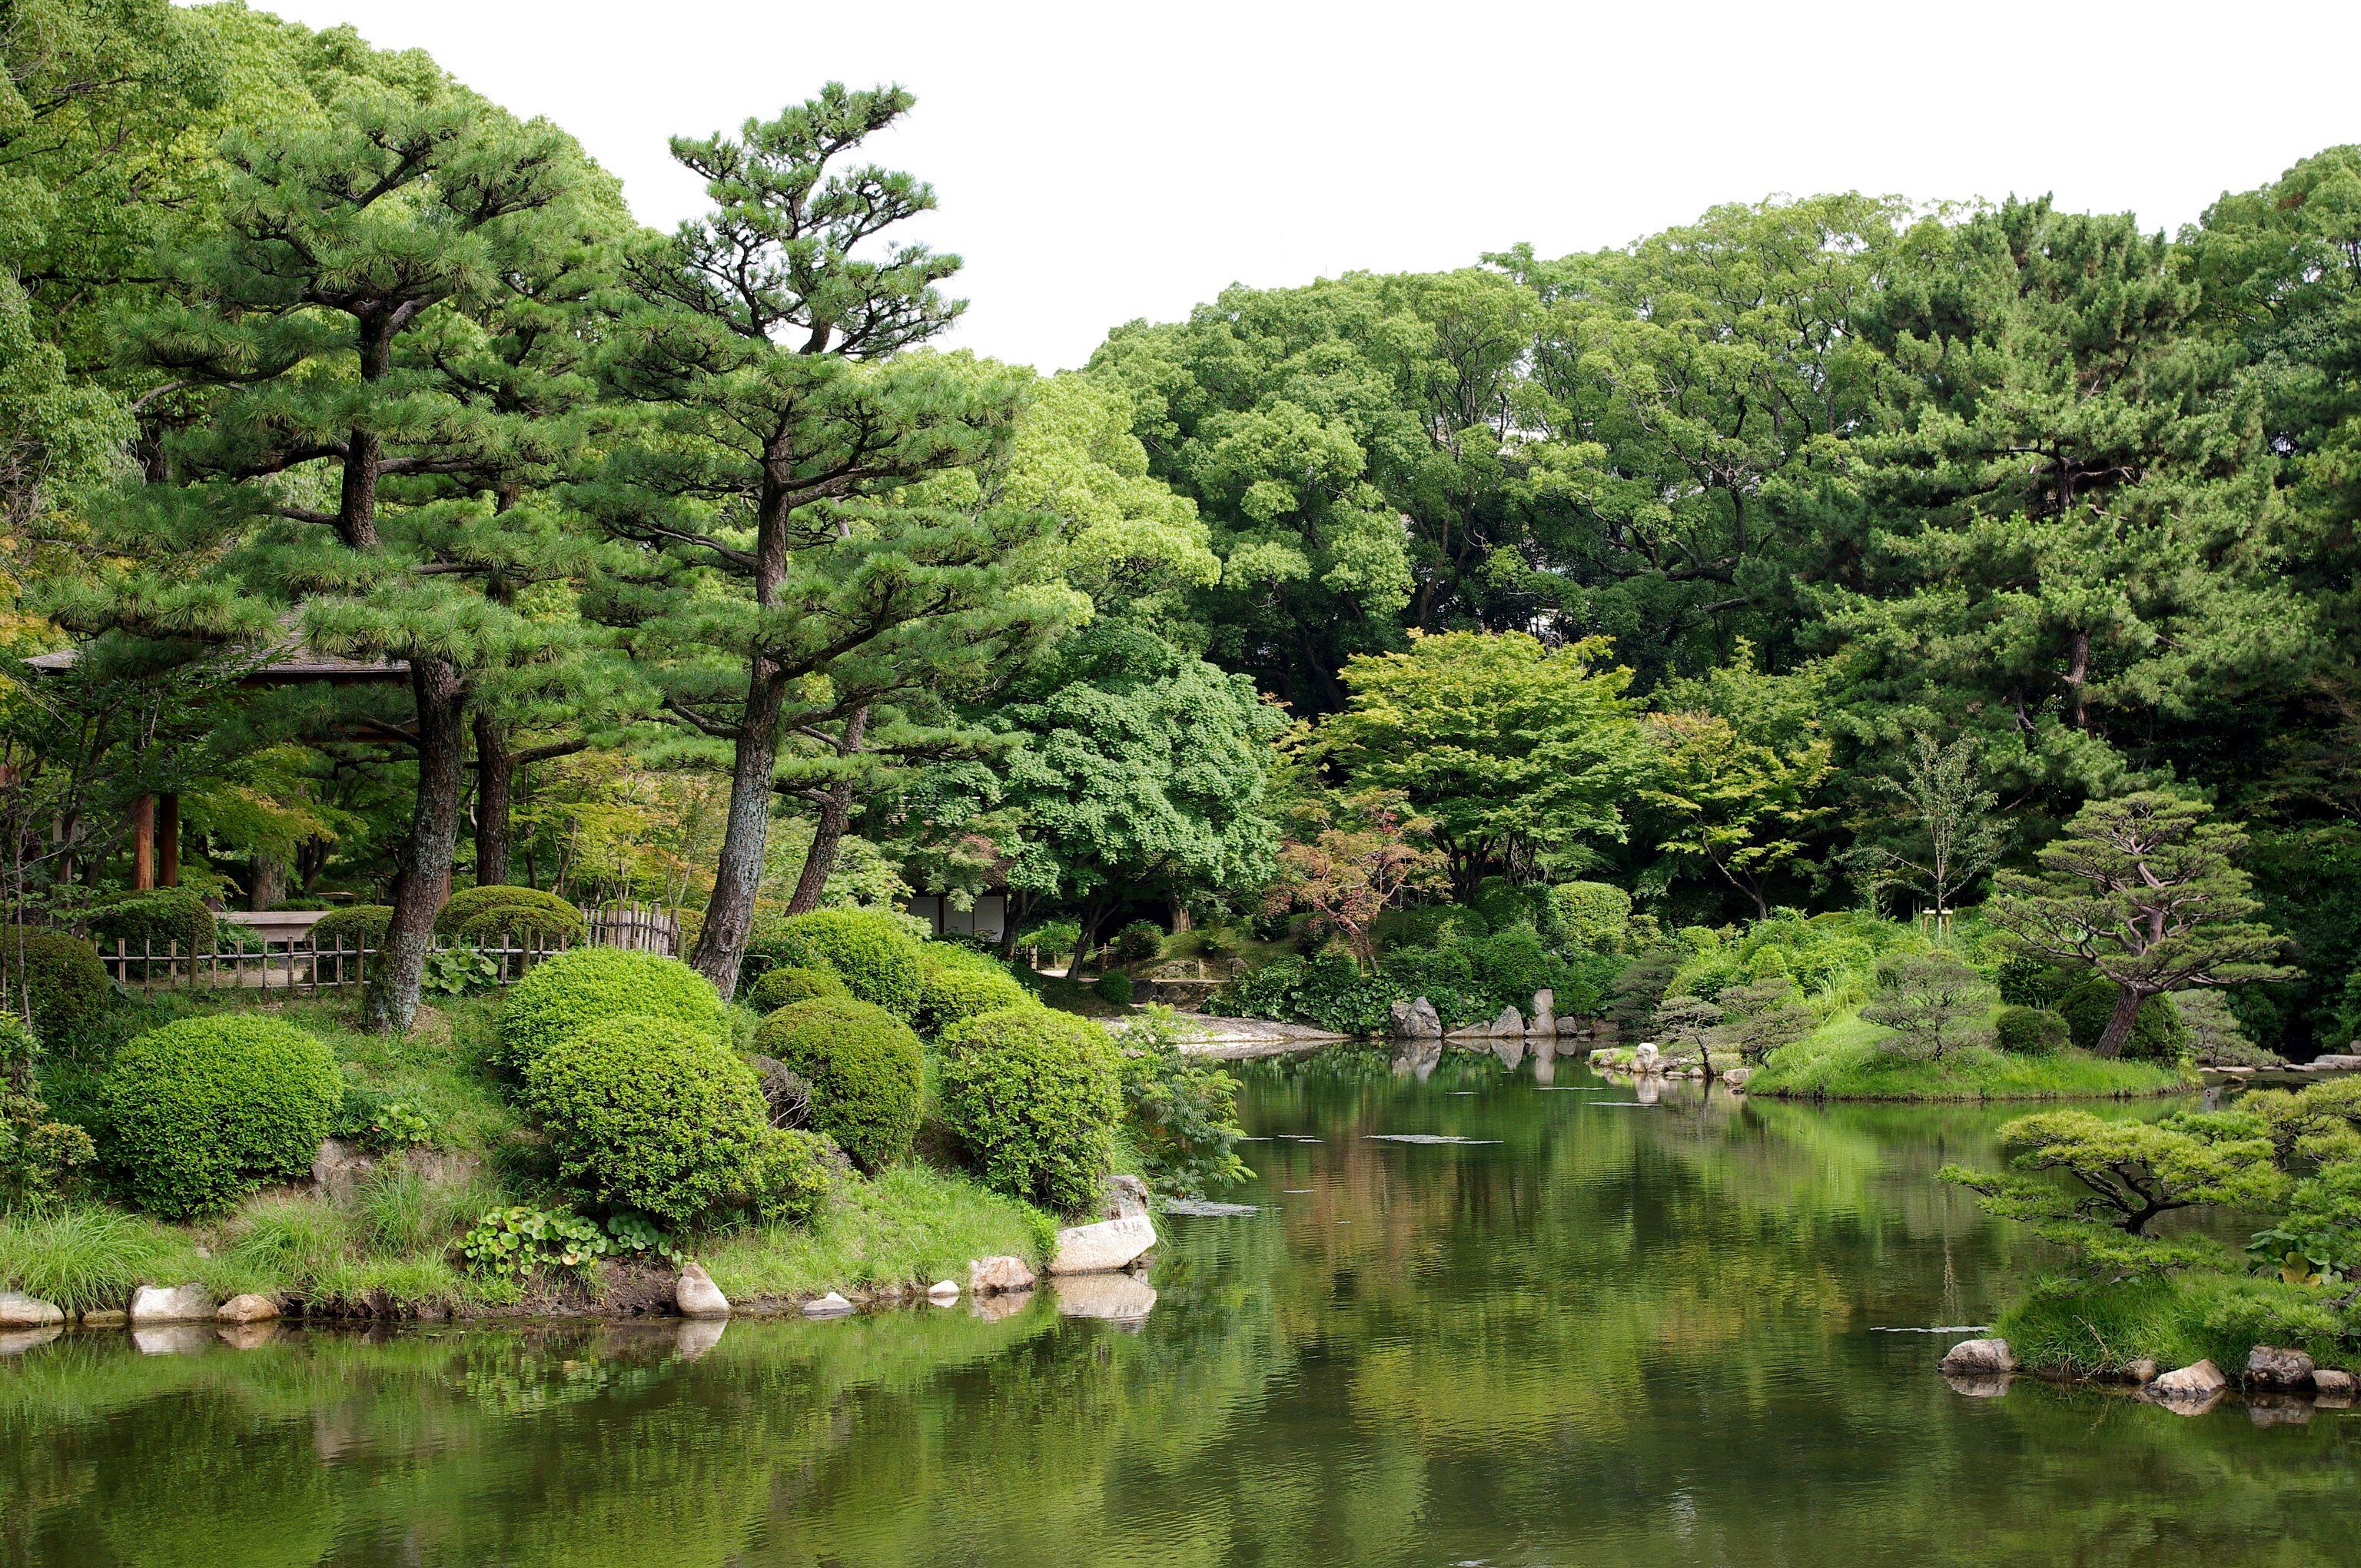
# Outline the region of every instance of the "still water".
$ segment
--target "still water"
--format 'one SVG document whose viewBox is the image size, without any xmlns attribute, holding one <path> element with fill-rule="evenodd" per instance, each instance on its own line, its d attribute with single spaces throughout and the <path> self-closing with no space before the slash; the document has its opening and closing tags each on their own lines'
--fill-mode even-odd
<svg viewBox="0 0 2361 1568">
<path fill-rule="evenodd" d="M 1252 1215 L 1172 1218 L 1148 1290 L 1121 1282 L 994 1316 L 924 1307 L 829 1322 L 737 1321 L 719 1333 L 669 1323 L 430 1329 L 381 1336 L 283 1332 L 259 1348 L 142 1355 L 117 1335 L 75 1335 L 0 1360 L 0 1563 L 303 1564 L 1500 1563 L 1536 1564 L 2351 1563 L 2361 1560 L 2361 1413 L 2261 1427 L 2237 1404 L 2191 1419 L 2103 1394 L 2021 1382 L 1997 1399 L 1956 1394 L 1933 1369 L 1950 1335 L 1886 1331 L 1980 1323 L 2037 1258 L 1933 1175 L 1946 1161 L 1987 1159 L 2002 1112 L 1746 1104 L 1691 1090 L 1649 1103 L 1571 1065 L 1453 1052 L 1423 1075 L 1370 1050 L 1246 1067 Z"/>
</svg>

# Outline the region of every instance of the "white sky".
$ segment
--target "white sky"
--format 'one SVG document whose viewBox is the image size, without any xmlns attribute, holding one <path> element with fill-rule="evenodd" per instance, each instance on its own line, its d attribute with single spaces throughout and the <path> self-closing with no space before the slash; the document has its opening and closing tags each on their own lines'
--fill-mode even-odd
<svg viewBox="0 0 2361 1568">
<path fill-rule="evenodd" d="M 873 144 L 880 159 L 933 181 L 942 202 L 922 236 L 967 259 L 957 289 L 973 302 L 952 342 L 1050 369 L 1082 363 L 1112 326 L 1132 318 L 1175 319 L 1232 281 L 1285 286 L 1345 271 L 1444 269 L 1528 239 L 1546 256 L 1621 243 L 1725 202 L 1848 188 L 1924 199 L 2052 192 L 2068 207 L 2136 211 L 2149 228 L 2192 221 L 2220 192 L 2265 183 L 2300 157 L 2361 135 L 2352 70 L 2361 55 L 2361 3 L 1985 0 L 1654 5 L 1382 3 L 994 4 L 984 0 L 258 0 L 258 7 L 320 27 L 351 21 L 376 45 L 426 48 L 453 74 L 518 113 L 554 118 L 620 176 L 638 216 L 665 228 L 699 209 L 701 188 L 668 160 L 667 135 L 708 134 L 805 98 L 826 81 L 902 82 L 920 100 L 907 127 Z"/>
</svg>

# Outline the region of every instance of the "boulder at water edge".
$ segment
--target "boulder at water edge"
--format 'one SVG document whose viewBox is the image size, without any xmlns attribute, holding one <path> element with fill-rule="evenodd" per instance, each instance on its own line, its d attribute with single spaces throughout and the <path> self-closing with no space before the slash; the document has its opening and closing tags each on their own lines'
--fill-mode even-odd
<svg viewBox="0 0 2361 1568">
<path fill-rule="evenodd" d="M 1022 1258 L 1004 1255 L 971 1260 L 969 1288 L 973 1295 L 985 1296 L 1032 1290 L 1036 1284 L 1036 1276 Z"/>
<path fill-rule="evenodd" d="M 803 1315 L 811 1318 L 835 1317 L 849 1314 L 854 1310 L 853 1304 L 834 1290 L 819 1299 L 807 1302 L 801 1309 Z"/>
<path fill-rule="evenodd" d="M 1144 1179 L 1137 1175 L 1118 1173 L 1108 1177 L 1103 1194 L 1102 1217 L 1110 1220 L 1146 1216 L 1148 1212 L 1149 1190 Z"/>
<path fill-rule="evenodd" d="M 675 1307 L 682 1317 L 695 1320 L 728 1319 L 731 1310 L 729 1301 L 699 1264 L 689 1262 L 683 1265 L 675 1287 Z"/>
<path fill-rule="evenodd" d="M 944 1306 L 956 1305 L 960 1296 L 960 1288 L 956 1282 L 949 1278 L 938 1280 L 926 1292 L 928 1300 L 936 1305 Z"/>
<path fill-rule="evenodd" d="M 1440 1039 L 1444 1033 L 1438 1011 L 1430 1000 L 1422 996 L 1410 1001 L 1396 1001 L 1390 1008 L 1390 1021 L 1393 1034 L 1399 1037 L 1413 1039 Z"/>
<path fill-rule="evenodd" d="M 2291 1391 L 2311 1387 L 2314 1376 L 2314 1364 L 2310 1356 L 2299 1351 L 2257 1344 L 2250 1352 L 2245 1376 L 2247 1386 L 2263 1390 Z"/>
<path fill-rule="evenodd" d="M 2228 1380 L 2210 1359 L 2162 1375 L 2147 1386 L 2146 1393 L 2167 1406 L 2193 1412 L 2200 1408 L 2210 1408 L 2228 1388 Z"/>
<path fill-rule="evenodd" d="M 1951 1347 L 1939 1364 L 1943 1374 L 1960 1376 L 2005 1374 L 2015 1371 L 2017 1365 L 2006 1340 L 1995 1338 L 1981 1338 L 1963 1342 Z"/>
<path fill-rule="evenodd" d="M 1151 1220 L 1145 1212 L 1060 1230 L 1049 1271 L 1052 1277 L 1118 1271 L 1129 1266 L 1154 1247 L 1158 1239 Z"/>
<path fill-rule="evenodd" d="M 64 1314 L 61 1309 L 48 1301 L 17 1292 L 0 1292 L 0 1331 L 35 1330 L 63 1325 Z"/>
<path fill-rule="evenodd" d="M 240 1295 L 223 1304 L 214 1314 L 217 1321 L 232 1324 L 249 1324 L 273 1321 L 280 1316 L 279 1306 L 272 1299 L 258 1294 L 248 1293 Z"/>
<path fill-rule="evenodd" d="M 1554 1036 L 1559 1028 L 1554 1011 L 1554 990 L 1544 988 L 1536 992 L 1532 1000 L 1531 1018 L 1528 1027 L 1529 1034 Z"/>
<path fill-rule="evenodd" d="M 1642 1042 L 1635 1047 L 1631 1060 L 1631 1069 L 1645 1076 L 1662 1073 L 1664 1064 L 1659 1047 L 1653 1042 Z"/>
<path fill-rule="evenodd" d="M 2124 1369 L 2125 1380 L 2143 1387 L 2155 1380 L 2161 1370 L 2159 1364 L 2152 1358 L 2138 1358 L 2127 1364 Z"/>
<path fill-rule="evenodd" d="M 129 1321 L 134 1326 L 212 1321 L 215 1312 L 215 1303 L 202 1286 L 192 1283 L 175 1288 L 140 1287 L 134 1295 L 129 1310 Z"/>
<path fill-rule="evenodd" d="M 2313 1374 L 2314 1397 L 2323 1404 L 2350 1405 L 2353 1401 L 2361 1390 L 2353 1373 L 2338 1369 L 2316 1368 Z"/>
</svg>

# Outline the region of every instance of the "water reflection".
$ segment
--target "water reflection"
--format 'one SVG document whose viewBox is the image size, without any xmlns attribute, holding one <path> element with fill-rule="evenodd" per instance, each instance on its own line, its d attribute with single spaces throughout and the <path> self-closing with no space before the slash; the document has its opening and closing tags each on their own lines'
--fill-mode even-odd
<svg viewBox="0 0 2361 1568">
<path fill-rule="evenodd" d="M 1777 1105 L 1675 1081 L 1652 1104 L 1538 1048 L 1513 1072 L 1490 1049 L 1349 1050 L 1241 1069 L 1255 1128 L 1253 1214 L 1173 1218 L 1151 1275 L 1060 1281 L 1028 1295 L 841 1320 L 458 1328 L 364 1337 L 289 1330 L 244 1351 L 204 1331 L 182 1354 L 140 1357 L 126 1335 L 71 1335 L 0 1359 L 0 1563 L 896 1564 L 939 1559 L 1017 1563 L 2335 1563 L 2352 1560 L 2350 1414 L 2265 1425 L 2242 1406 L 2188 1420 L 2104 1394 L 2026 1382 L 1955 1389 L 1934 1373 L 1943 1336 L 1872 1331 L 1983 1321 L 2030 1257 L 1932 1173 L 1947 1161 L 1988 1158 L 2001 1111 Z M 1489 1142 L 1383 1143 L 1377 1134 Z"/>
</svg>

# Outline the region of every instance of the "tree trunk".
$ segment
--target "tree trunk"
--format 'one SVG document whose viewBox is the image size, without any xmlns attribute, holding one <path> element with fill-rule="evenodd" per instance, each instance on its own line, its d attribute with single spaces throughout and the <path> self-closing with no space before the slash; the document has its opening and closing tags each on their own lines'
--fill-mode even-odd
<svg viewBox="0 0 2361 1568">
<path fill-rule="evenodd" d="M 250 861 L 247 906 L 250 912 L 267 911 L 286 895 L 287 870 L 285 863 L 269 855 L 258 853 Z"/>
<path fill-rule="evenodd" d="M 1190 931 L 1192 927 L 1191 912 L 1184 897 L 1177 892 L 1170 895 L 1170 929 L 1177 935 Z"/>
<path fill-rule="evenodd" d="M 751 674 L 746 708 L 734 742 L 732 779 L 725 831 L 715 883 L 690 963 L 728 1000 L 732 997 L 752 922 L 762 873 L 772 801 L 778 725 L 785 693 L 767 658 L 758 660 Z"/>
<path fill-rule="evenodd" d="M 406 1033 L 418 1006 L 424 968 L 433 945 L 433 922 L 448 892 L 466 771 L 466 686 L 457 668 L 443 659 L 413 657 L 411 662 L 418 728 L 418 777 L 411 828 L 397 858 L 394 902 L 379 963 L 364 1012 L 368 1027 L 381 1032 Z"/>
<path fill-rule="evenodd" d="M 2132 1037 L 2139 1008 L 2147 999 L 2146 993 L 2129 987 L 2119 986 L 2117 998 L 2105 1028 L 2094 1047 L 2095 1055 L 2111 1058 L 2119 1057 Z"/>
<path fill-rule="evenodd" d="M 516 765 L 503 726 L 481 713 L 474 720 L 478 778 L 475 836 L 477 884 L 482 886 L 507 884 L 511 879 L 511 829 L 512 790 Z"/>
<path fill-rule="evenodd" d="M 848 776 L 834 783 L 826 790 L 815 827 L 814 838 L 787 907 L 790 915 L 807 913 L 818 908 L 849 820 L 854 795 L 853 783 Z M 834 748 L 840 759 L 859 754 L 864 743 L 869 710 L 864 705 L 849 715 Z"/>
</svg>

